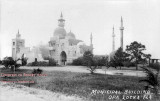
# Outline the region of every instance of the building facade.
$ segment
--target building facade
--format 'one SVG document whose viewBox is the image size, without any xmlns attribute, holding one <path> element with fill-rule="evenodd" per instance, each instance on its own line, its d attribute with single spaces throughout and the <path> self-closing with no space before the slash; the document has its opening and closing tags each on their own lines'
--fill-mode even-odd
<svg viewBox="0 0 160 101">
<path fill-rule="evenodd" d="M 71 32 L 67 33 L 64 27 L 65 25 L 65 19 L 63 17 L 62 12 L 59 20 L 58 18 L 58 26 L 55 30 L 53 34 L 53 37 L 51 37 L 49 43 L 49 47 L 50 57 L 56 60 L 59 65 L 65 65 L 69 63 L 72 63 L 73 60 L 81 56 L 82 56 L 85 51 L 89 51 L 88 50 L 93 52 L 92 35 L 91 33 L 90 41 L 90 43 L 91 41 L 90 46 L 88 46 L 81 40 L 77 39 L 74 33 L 70 31 Z"/>
<path fill-rule="evenodd" d="M 21 58 L 23 54 L 26 59 L 27 57 L 27 63 L 31 63 L 35 61 L 35 60 L 40 61 L 44 61 L 42 57 L 41 52 L 40 52 L 38 47 L 33 47 L 31 50 L 30 47 L 25 47 L 25 40 L 21 38 L 21 34 L 20 34 L 18 29 L 18 32 L 16 36 L 16 38 L 12 39 L 12 57 L 14 60 L 21 59 Z"/>
</svg>

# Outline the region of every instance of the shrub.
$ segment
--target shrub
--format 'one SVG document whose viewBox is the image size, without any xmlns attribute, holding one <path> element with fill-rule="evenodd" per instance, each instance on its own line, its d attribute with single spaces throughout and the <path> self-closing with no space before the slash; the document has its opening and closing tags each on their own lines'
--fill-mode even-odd
<svg viewBox="0 0 160 101">
<path fill-rule="evenodd" d="M 0 64 L 2 64 L 2 61 L 0 59 Z"/>
<path fill-rule="evenodd" d="M 57 64 L 57 63 L 53 58 L 49 58 L 49 66 L 56 66 Z"/>
<path fill-rule="evenodd" d="M 10 66 L 15 64 L 15 62 L 12 57 L 5 57 L 2 61 L 2 65 L 3 65 L 7 68 L 11 67 Z"/>
<path fill-rule="evenodd" d="M 151 68 L 157 70 L 155 71 L 160 71 L 160 64 L 158 63 L 150 63 L 149 66 Z"/>
<path fill-rule="evenodd" d="M 27 60 L 29 59 L 25 58 L 23 58 L 21 59 L 22 63 L 22 67 L 23 66 L 27 65 Z"/>
<path fill-rule="evenodd" d="M 39 69 L 34 69 L 32 73 L 35 74 L 42 74 L 43 70 L 38 68 Z"/>
<path fill-rule="evenodd" d="M 43 61 L 40 61 L 36 62 L 32 62 L 31 66 L 48 66 L 48 62 Z"/>
<path fill-rule="evenodd" d="M 123 61 L 123 66 L 128 67 L 134 67 L 135 65 L 135 63 L 127 61 L 125 61 L 124 63 Z"/>
<path fill-rule="evenodd" d="M 158 97 L 159 89 L 159 85 L 160 85 L 158 80 L 158 76 L 160 71 L 160 64 L 156 63 L 155 64 L 151 64 L 149 67 L 153 69 L 153 70 L 150 69 L 146 67 L 141 67 L 144 71 L 146 74 L 146 78 L 142 80 L 138 81 L 141 82 L 146 82 L 147 84 L 147 86 L 145 86 L 145 90 L 151 90 L 156 96 L 157 97 Z M 156 71 L 153 71 L 154 69 Z"/>
<path fill-rule="evenodd" d="M 99 67 L 106 66 L 107 60 L 108 62 L 108 57 L 102 56 L 95 56 L 93 57 Z M 94 65 L 93 63 L 92 65 Z"/>
<path fill-rule="evenodd" d="M 80 66 L 84 65 L 83 57 L 79 57 L 79 58 L 73 60 L 72 65 Z"/>
<path fill-rule="evenodd" d="M 28 63 L 27 66 L 32 66 L 32 63 Z"/>
<path fill-rule="evenodd" d="M 38 63 L 37 61 L 37 66 L 48 66 L 48 62 L 43 61 L 39 61 Z"/>
<path fill-rule="evenodd" d="M 3 61 L 2 60 L 2 65 L 3 65 L 7 68 L 11 67 L 12 72 L 13 71 L 18 69 L 21 65 L 22 64 L 19 64 L 16 62 L 22 59 L 17 59 L 16 61 L 12 59 L 14 58 L 10 57 L 5 57 Z"/>
<path fill-rule="evenodd" d="M 27 66 L 56 66 L 57 64 L 57 62 L 53 59 L 49 59 L 49 62 L 43 61 L 37 61 L 30 63 L 27 64 Z"/>
</svg>

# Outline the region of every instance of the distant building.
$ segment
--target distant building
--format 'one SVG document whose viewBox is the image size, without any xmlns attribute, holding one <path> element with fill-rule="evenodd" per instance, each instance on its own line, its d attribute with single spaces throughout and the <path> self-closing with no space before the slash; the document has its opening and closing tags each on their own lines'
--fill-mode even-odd
<svg viewBox="0 0 160 101">
<path fill-rule="evenodd" d="M 64 27 L 65 25 L 65 19 L 63 19 L 63 17 L 62 12 L 60 18 L 58 21 L 58 27 L 55 29 L 53 37 L 51 37 L 49 43 L 50 57 L 55 59 L 59 65 L 66 65 L 68 63 L 72 63 L 73 60 L 83 55 L 84 52 L 88 50 L 93 52 L 92 35 L 92 33 L 90 37 L 91 44 L 90 42 L 90 46 L 85 45 L 85 43 L 81 40 L 77 39 L 74 33 L 70 31 L 71 32 L 67 33 Z"/>
<path fill-rule="evenodd" d="M 149 59 L 149 64 L 156 63 L 160 63 L 160 59 Z"/>
<path fill-rule="evenodd" d="M 38 48 L 37 47 L 33 47 L 32 51 L 31 49 L 30 51 L 30 47 L 25 47 L 25 40 L 21 38 L 21 36 L 19 32 L 19 29 L 15 39 L 12 39 L 12 57 L 14 60 L 18 60 L 17 59 L 22 57 L 23 53 L 25 57 L 28 58 L 27 63 L 30 63 L 35 61 L 35 60 L 39 61 L 43 61 L 42 55 L 41 54 Z"/>
</svg>

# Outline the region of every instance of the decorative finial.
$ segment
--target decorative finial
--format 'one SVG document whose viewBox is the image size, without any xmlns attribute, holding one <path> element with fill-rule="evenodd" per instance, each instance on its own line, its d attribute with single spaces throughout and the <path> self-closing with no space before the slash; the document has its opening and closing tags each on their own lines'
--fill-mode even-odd
<svg viewBox="0 0 160 101">
<path fill-rule="evenodd" d="M 19 32 L 19 28 L 18 31 L 18 32 L 16 36 L 18 38 L 22 37 L 21 36 Z"/>
<path fill-rule="evenodd" d="M 123 22 L 123 19 L 121 15 L 121 22 Z"/>
<path fill-rule="evenodd" d="M 123 19 L 121 15 L 121 27 L 123 27 Z"/>
<path fill-rule="evenodd" d="M 61 11 L 61 16 L 59 17 L 63 18 L 63 15 Z"/>
<path fill-rule="evenodd" d="M 92 40 L 92 31 L 90 37 Z"/>
</svg>

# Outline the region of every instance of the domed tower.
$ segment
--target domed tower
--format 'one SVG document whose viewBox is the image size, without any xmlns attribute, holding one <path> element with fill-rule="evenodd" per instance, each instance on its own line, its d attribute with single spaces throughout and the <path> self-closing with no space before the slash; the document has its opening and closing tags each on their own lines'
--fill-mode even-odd
<svg viewBox="0 0 160 101">
<path fill-rule="evenodd" d="M 63 14 L 61 12 L 60 19 L 58 19 L 58 28 L 56 28 L 54 32 L 54 36 L 58 36 L 60 39 L 64 39 L 66 35 L 66 30 L 64 29 L 65 21 L 63 18 Z"/>
<path fill-rule="evenodd" d="M 69 39 L 76 39 L 76 38 L 73 32 L 71 32 L 71 29 L 70 31 L 67 35 Z"/>
</svg>

